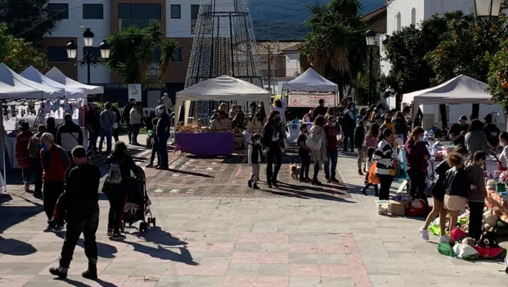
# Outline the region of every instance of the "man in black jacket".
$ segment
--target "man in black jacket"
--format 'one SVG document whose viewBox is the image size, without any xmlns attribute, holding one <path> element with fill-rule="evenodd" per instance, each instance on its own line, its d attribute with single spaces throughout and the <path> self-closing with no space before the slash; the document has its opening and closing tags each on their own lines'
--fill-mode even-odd
<svg viewBox="0 0 508 287">
<path fill-rule="evenodd" d="M 55 143 L 63 148 L 67 153 L 70 159 L 71 157 L 71 151 L 77 146 L 83 146 L 83 135 L 80 126 L 74 123 L 71 115 L 69 114 L 64 115 L 65 124 L 59 127 L 57 133 Z"/>
<path fill-rule="evenodd" d="M 156 134 L 158 145 L 158 153 L 160 161 L 159 164 L 158 169 L 169 169 L 168 162 L 168 158 L 167 141 L 169 140 L 170 132 L 170 117 L 168 113 L 167 114 L 167 110 L 164 106 L 160 106 L 159 111 L 160 119 L 159 119 L 155 128 L 156 130 Z"/>
<path fill-rule="evenodd" d="M 130 124 L 130 112 L 136 103 L 136 101 L 134 98 L 130 98 L 129 102 L 124 108 L 122 115 L 122 117 L 128 129 L 128 132 L 129 144 L 132 144 L 131 138 L 132 136 L 132 128 Z"/>
<path fill-rule="evenodd" d="M 66 181 L 66 189 L 64 195 L 63 211 L 65 210 L 67 225 L 67 229 L 62 249 L 58 268 L 50 268 L 49 272 L 54 275 L 60 278 L 66 278 L 75 247 L 81 234 L 83 232 L 85 253 L 89 261 L 88 266 L 88 270 L 82 273 L 82 276 L 89 279 L 97 279 L 97 263 L 98 251 L 96 241 L 96 233 L 99 222 L 99 212 L 98 197 L 100 177 L 100 173 L 99 168 L 88 161 L 85 149 L 81 146 L 77 146 L 72 151 L 72 155 L 75 166 L 67 172 Z"/>
</svg>

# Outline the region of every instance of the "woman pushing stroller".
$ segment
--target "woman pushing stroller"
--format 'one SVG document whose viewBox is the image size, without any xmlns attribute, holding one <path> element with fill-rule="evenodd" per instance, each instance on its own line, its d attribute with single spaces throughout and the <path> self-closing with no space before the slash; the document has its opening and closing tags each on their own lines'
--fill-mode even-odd
<svg viewBox="0 0 508 287">
<path fill-rule="evenodd" d="M 121 141 L 115 143 L 115 148 L 113 152 L 106 160 L 106 179 L 103 188 L 103 192 L 108 198 L 110 205 L 108 220 L 108 227 L 107 234 L 112 239 L 121 239 L 126 238 L 120 232 L 120 228 L 124 206 L 126 199 L 129 194 L 131 179 L 131 171 L 138 178 L 144 177 L 142 170 L 136 165 L 132 158 L 127 152 L 127 147 L 125 143 Z"/>
</svg>

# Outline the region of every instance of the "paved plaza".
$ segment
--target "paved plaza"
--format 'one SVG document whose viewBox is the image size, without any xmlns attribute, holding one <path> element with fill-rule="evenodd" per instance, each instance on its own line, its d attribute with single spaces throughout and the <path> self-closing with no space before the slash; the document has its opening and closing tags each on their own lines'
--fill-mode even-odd
<svg viewBox="0 0 508 287">
<path fill-rule="evenodd" d="M 340 154 L 338 171 L 342 184 L 316 187 L 290 179 L 288 164 L 297 160 L 294 153 L 285 154 L 280 189 L 267 189 L 261 177 L 260 190 L 249 190 L 246 185 L 250 170 L 242 155 L 206 159 L 170 153 L 170 171 L 145 170 L 152 203 L 151 209 L 157 220 L 157 227 L 143 234 L 132 228 L 124 241 L 111 241 L 106 236 L 108 201 L 101 196 L 101 221 L 98 233 L 99 255 L 98 269 L 100 281 L 84 280 L 80 275 L 87 265 L 81 241 L 76 249 L 67 280 L 57 280 L 48 273 L 48 267 L 57 266 L 64 233 L 43 233 L 46 219 L 42 209 L 42 201 L 25 192 L 18 186 L 9 186 L 13 200 L 3 202 L 0 207 L 0 286 L 10 287 L 81 286 L 164 287 L 275 287 L 406 286 L 410 287 L 429 286 L 486 286 L 495 287 L 508 286 L 508 275 L 499 271 L 504 265 L 491 261 L 468 262 L 443 256 L 437 252 L 437 238 L 432 238 L 432 242 L 425 242 L 419 237 L 418 230 L 422 223 L 420 219 L 387 217 L 377 215 L 373 196 L 358 194 L 364 179 L 356 174 L 356 157 L 352 154 Z M 140 165 L 145 165 L 148 154 L 145 150 L 138 150 L 136 158 Z"/>
</svg>

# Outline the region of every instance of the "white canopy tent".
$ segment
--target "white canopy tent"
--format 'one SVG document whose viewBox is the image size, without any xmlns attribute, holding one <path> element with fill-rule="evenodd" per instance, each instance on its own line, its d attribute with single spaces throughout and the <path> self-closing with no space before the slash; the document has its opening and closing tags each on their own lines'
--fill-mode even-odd
<svg viewBox="0 0 508 287">
<path fill-rule="evenodd" d="M 52 98 L 64 96 L 64 90 L 50 87 L 29 80 L 14 72 L 3 63 L 0 63 L 0 101 L 6 100 L 11 101 L 22 99 L 42 99 L 52 97 Z M 5 146 L 4 138 L 5 134 L 3 123 L 3 116 L 0 116 L 0 145 L 3 174 L 3 179 L 6 180 Z M 3 187 L 0 186 L 0 195 L 3 191 Z"/>
<path fill-rule="evenodd" d="M 46 77 L 52 80 L 69 87 L 85 90 L 87 95 L 103 94 L 104 92 L 104 87 L 100 86 L 86 85 L 69 78 L 62 73 L 58 68 L 54 67 L 44 75 L 46 76 Z"/>
<path fill-rule="evenodd" d="M 65 91 L 60 88 L 56 88 L 52 87 L 29 80 L 11 70 L 4 63 L 0 63 L 0 100 L 6 100 L 33 99 L 37 99 L 41 100 L 45 99 L 63 97 L 65 96 Z"/>
<path fill-rule="evenodd" d="M 270 104 L 270 92 L 251 83 L 228 76 L 222 76 L 220 77 L 204 81 L 203 81 L 182 91 L 176 93 L 176 99 L 175 103 L 176 111 L 176 119 L 179 119 L 180 107 L 185 104 L 185 118 L 187 119 L 189 113 L 190 101 L 246 101 L 260 101 L 264 103 L 265 111 L 268 115 Z M 175 129 L 177 124 L 178 121 L 175 121 Z"/>
<path fill-rule="evenodd" d="M 424 104 L 456 104 L 460 103 L 483 104 L 487 104 L 492 103 L 491 96 L 487 91 L 488 86 L 487 84 L 464 75 L 460 75 L 440 85 L 426 89 L 403 95 L 402 103 L 413 104 L 416 106 Z"/>
<path fill-rule="evenodd" d="M 65 91 L 65 97 L 68 99 L 79 99 L 86 98 L 87 95 L 85 90 L 81 88 L 70 87 L 63 84 L 57 82 L 45 76 L 32 66 L 31 66 L 21 73 L 22 76 L 32 81 L 45 85 L 55 88 L 64 89 Z"/>
<path fill-rule="evenodd" d="M 283 84 L 282 89 L 285 90 L 299 92 L 323 92 L 338 93 L 338 86 L 334 83 L 325 78 L 318 73 L 312 68 L 306 69 L 306 71 L 296 78 L 288 82 Z"/>
</svg>

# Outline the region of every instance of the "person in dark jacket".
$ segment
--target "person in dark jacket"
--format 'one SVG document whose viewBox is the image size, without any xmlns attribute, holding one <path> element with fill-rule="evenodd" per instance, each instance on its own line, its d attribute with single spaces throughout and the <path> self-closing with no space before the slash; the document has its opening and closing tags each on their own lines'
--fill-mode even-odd
<svg viewBox="0 0 508 287">
<path fill-rule="evenodd" d="M 358 124 L 355 130 L 355 139 L 354 137 L 355 145 L 356 149 L 357 147 L 358 153 L 358 173 L 359 175 L 363 175 L 362 170 L 362 166 L 365 162 L 365 157 L 367 150 L 365 143 L 365 138 L 367 131 L 367 129 L 369 122 L 367 117 L 364 117 Z"/>
<path fill-rule="evenodd" d="M 130 113 L 132 109 L 135 105 L 136 104 L 136 100 L 134 98 L 130 98 L 132 99 L 129 99 L 129 103 L 124 107 L 122 115 L 123 120 L 125 123 L 128 129 L 128 132 L 129 144 L 132 144 L 132 139 L 131 141 L 133 130 L 130 124 Z"/>
<path fill-rule="evenodd" d="M 47 132 L 52 134 L 55 139 L 56 137 L 58 128 L 57 127 L 56 122 L 54 117 L 48 117 L 46 121 L 46 128 Z"/>
<path fill-rule="evenodd" d="M 85 118 L 85 125 L 87 129 L 89 137 L 89 141 L 88 148 L 89 151 L 97 152 L 97 141 L 99 137 L 101 128 L 100 123 L 100 108 L 94 103 L 90 103 L 90 110 L 86 113 Z"/>
<path fill-rule="evenodd" d="M 347 109 L 344 110 L 344 114 L 341 118 L 340 124 L 341 124 L 344 137 L 343 144 L 343 152 L 347 152 L 348 148 L 348 144 L 350 144 L 350 151 L 354 153 L 354 133 L 356 125 L 356 119 L 354 115 L 354 104 L 350 102 L 347 106 Z"/>
<path fill-rule="evenodd" d="M 153 133 L 151 138 L 152 142 L 152 147 L 150 159 L 149 164 L 145 167 L 150 168 L 154 167 L 154 164 L 155 156 L 157 156 L 157 162 L 159 165 L 160 161 L 160 157 L 158 151 L 158 140 L 156 134 L 155 136 L 155 131 L 152 131 L 152 134 Z M 160 118 L 158 117 L 156 117 L 152 119 L 152 126 L 155 127 Z"/>
<path fill-rule="evenodd" d="M 415 127 L 405 145 L 405 149 L 407 161 L 407 172 L 410 179 L 410 194 L 413 199 L 417 198 L 426 199 L 425 191 L 426 183 L 425 181 L 427 172 L 428 162 L 430 155 L 424 142 L 423 143 L 424 129 L 420 127 Z"/>
<path fill-rule="evenodd" d="M 43 169 L 43 177 L 44 181 L 43 190 L 44 195 L 43 199 L 44 209 L 48 219 L 48 226 L 45 230 L 61 230 L 64 222 L 53 222 L 52 219 L 57 200 L 64 191 L 65 180 L 66 172 L 70 166 L 70 160 L 67 154 L 63 148 L 55 144 L 53 136 L 51 133 L 44 133 L 41 137 L 41 147 L 40 156 Z"/>
<path fill-rule="evenodd" d="M 107 176 L 103 186 L 103 193 L 107 195 L 110 205 L 108 220 L 108 225 L 107 235 L 113 239 L 122 239 L 126 237 L 120 234 L 120 226 L 123 209 L 126 198 L 129 194 L 129 190 L 133 187 L 130 186 L 131 173 L 132 171 L 137 178 L 141 178 L 144 176 L 142 171 L 135 163 L 132 158 L 127 152 L 127 145 L 122 141 L 116 142 L 113 153 L 106 159 L 106 172 L 109 174 L 113 164 L 118 165 L 121 175 L 121 183 L 117 184 L 109 183 Z"/>
<path fill-rule="evenodd" d="M 468 235 L 478 241 L 482 233 L 482 227 L 484 204 L 487 193 L 484 176 L 484 169 L 486 158 L 486 153 L 478 151 L 473 155 L 473 163 L 466 168 L 466 174 L 472 187 L 468 191 L 468 204 L 470 212 L 470 218 L 469 222 Z"/>
<path fill-rule="evenodd" d="M 158 154 L 160 161 L 159 161 L 157 169 L 161 169 L 165 170 L 169 169 L 168 162 L 168 158 L 167 141 L 169 140 L 170 132 L 170 117 L 167 110 L 164 106 L 160 106 L 158 113 L 159 113 L 160 117 L 155 128 L 155 135 L 157 139 Z"/>
<path fill-rule="evenodd" d="M 327 141 L 326 153 L 326 159 L 324 163 L 324 170 L 326 179 L 328 183 L 337 183 L 339 182 L 336 176 L 336 172 L 338 157 L 338 140 L 337 138 L 340 133 L 340 129 L 336 119 L 335 115 L 329 115 L 327 119 L 327 124 L 323 127 L 324 129 Z"/>
<path fill-rule="evenodd" d="M 446 191 L 444 203 L 444 206 L 450 214 L 450 219 L 449 230 L 450 232 L 457 227 L 456 226 L 459 213 L 464 210 L 467 203 L 468 192 L 471 188 L 469 179 L 464 167 L 465 164 L 463 156 L 457 153 L 453 153 L 447 156 L 448 165 L 452 168 L 446 172 L 445 187 Z"/>
<path fill-rule="evenodd" d="M 81 128 L 73 122 L 72 117 L 69 113 L 64 116 L 65 124 L 58 128 L 57 135 L 55 143 L 63 148 L 68 154 L 69 158 L 71 158 L 71 152 L 73 148 L 79 145 L 82 146 L 83 144 L 83 136 Z"/>
<path fill-rule="evenodd" d="M 273 187 L 278 188 L 278 184 L 277 177 L 282 164 L 282 151 L 284 147 L 283 142 L 284 138 L 282 134 L 281 121 L 280 113 L 276 111 L 272 111 L 268 117 L 267 122 L 263 129 L 262 141 L 265 151 L 267 159 L 267 165 L 266 169 L 267 183 L 269 188 Z"/>
<path fill-rule="evenodd" d="M 58 268 L 50 268 L 49 272 L 54 275 L 60 278 L 66 278 L 72 257 L 80 236 L 83 232 L 85 253 L 88 259 L 88 269 L 82 273 L 82 277 L 93 280 L 97 278 L 97 266 L 98 250 L 96 240 L 96 233 L 99 223 L 99 213 L 98 196 L 100 179 L 101 175 L 98 167 L 88 162 L 88 160 L 85 149 L 81 146 L 77 146 L 71 151 L 75 166 L 68 172 L 66 177 L 65 200 L 63 205 L 65 210 L 65 218 L 67 223 L 67 227 Z"/>
<path fill-rule="evenodd" d="M 247 184 L 249 188 L 258 189 L 257 182 L 259 178 L 260 170 L 262 159 L 262 154 L 261 135 L 257 133 L 251 137 L 251 142 L 248 147 L 248 164 L 251 165 L 251 175 L 249 180 Z"/>
<path fill-rule="evenodd" d="M 16 136 L 15 155 L 18 165 L 22 169 L 22 173 L 24 184 L 24 188 L 25 192 L 30 192 L 30 187 L 31 176 L 33 169 L 33 163 L 31 159 L 28 147 L 30 139 L 33 135 L 33 134 L 30 130 L 29 122 L 23 121 L 20 125 L 21 132 Z"/>
<path fill-rule="evenodd" d="M 484 117 L 485 123 L 485 125 L 483 130 L 488 142 L 493 148 L 497 148 L 499 144 L 499 137 L 501 133 L 500 129 L 493 123 L 492 122 L 492 114 L 488 114 Z"/>
<path fill-rule="evenodd" d="M 394 121 L 395 130 L 396 134 L 400 137 L 402 137 L 403 143 L 405 144 L 408 138 L 408 130 L 406 120 L 403 113 L 401 112 L 397 112 L 395 116 Z"/>
<path fill-rule="evenodd" d="M 325 116 L 327 112 L 327 108 L 324 106 L 325 102 L 324 99 L 320 99 L 319 101 L 319 105 L 316 107 L 314 109 L 312 113 L 312 118 L 314 119 L 320 115 L 323 116 Z"/>
<path fill-rule="evenodd" d="M 113 105 L 112 110 L 115 114 L 116 115 L 114 128 L 113 131 L 113 137 L 115 141 L 115 143 L 119 141 L 119 130 L 121 118 L 121 116 L 120 112 L 116 106 L 114 106 Z"/>
<path fill-rule="evenodd" d="M 469 126 L 467 123 L 467 118 L 464 114 L 459 118 L 459 122 L 454 124 L 450 127 L 449 133 L 449 137 L 453 144 L 457 146 L 457 145 L 461 145 L 465 146 L 465 139 L 464 137 L 467 131 Z"/>
<path fill-rule="evenodd" d="M 444 207 L 444 200 L 446 191 L 445 186 L 446 172 L 451 168 L 446 160 L 444 160 L 436 166 L 435 171 L 436 176 L 434 182 L 432 189 L 433 205 L 433 209 L 428 215 L 424 225 L 419 231 L 423 239 L 428 241 L 430 239 L 428 231 L 428 228 L 439 214 L 440 228 L 440 237 L 439 241 L 442 242 L 447 241 L 448 239 L 445 232 L 446 227 L 447 211 Z M 460 145 L 455 148 L 454 152 L 462 155 L 463 156 L 467 156 L 467 150 L 464 146 Z"/>
</svg>

